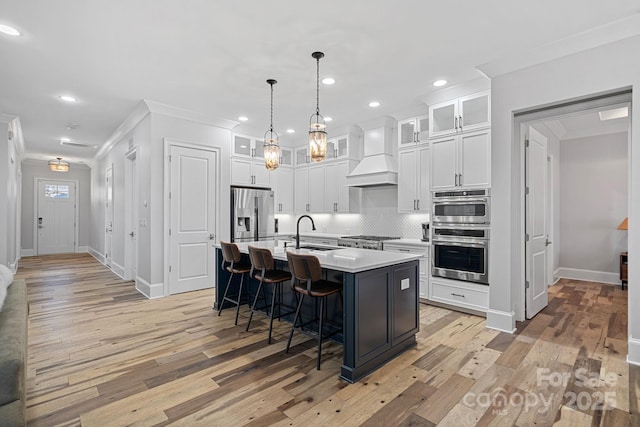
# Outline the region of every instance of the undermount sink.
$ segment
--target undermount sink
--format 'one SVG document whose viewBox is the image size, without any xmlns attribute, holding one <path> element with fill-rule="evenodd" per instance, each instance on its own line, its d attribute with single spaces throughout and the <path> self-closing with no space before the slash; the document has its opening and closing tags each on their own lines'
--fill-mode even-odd
<svg viewBox="0 0 640 427">
<path fill-rule="evenodd" d="M 335 250 L 341 248 L 323 246 L 309 245 L 301 245 L 300 248 L 303 249 L 308 249 L 314 251 L 330 251 Z"/>
</svg>

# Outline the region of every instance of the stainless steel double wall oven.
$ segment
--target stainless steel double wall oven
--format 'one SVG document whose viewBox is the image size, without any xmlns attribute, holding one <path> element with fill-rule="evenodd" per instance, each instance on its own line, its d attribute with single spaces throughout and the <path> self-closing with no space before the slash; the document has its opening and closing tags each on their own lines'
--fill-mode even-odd
<svg viewBox="0 0 640 427">
<path fill-rule="evenodd" d="M 490 224 L 490 194 L 488 189 L 433 192 L 432 227 L 432 276 L 441 277 L 478 283 L 488 285 L 489 232 Z"/>
</svg>

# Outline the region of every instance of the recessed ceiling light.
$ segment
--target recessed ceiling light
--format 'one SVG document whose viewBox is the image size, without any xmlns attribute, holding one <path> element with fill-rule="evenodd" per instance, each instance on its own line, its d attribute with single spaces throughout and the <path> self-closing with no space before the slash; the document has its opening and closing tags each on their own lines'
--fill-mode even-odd
<svg viewBox="0 0 640 427">
<path fill-rule="evenodd" d="M 21 34 L 18 30 L 10 26 L 6 25 L 0 24 L 0 32 L 11 36 L 20 36 Z"/>
<path fill-rule="evenodd" d="M 369 106 L 370 107 L 375 108 L 380 106 L 380 102 L 376 101 L 372 101 L 368 104 Z"/>
<path fill-rule="evenodd" d="M 238 119 L 240 121 L 244 121 L 242 122 L 248 121 L 248 117 L 244 116 L 239 116 Z"/>
<path fill-rule="evenodd" d="M 76 102 L 77 100 L 76 98 L 68 95 L 63 95 L 59 96 L 59 99 L 68 102 Z"/>
<path fill-rule="evenodd" d="M 609 110 L 599 112 L 599 116 L 601 121 L 616 119 L 621 118 L 628 117 L 628 107 L 620 107 L 622 108 L 617 108 Z"/>
<path fill-rule="evenodd" d="M 60 140 L 60 142 L 70 142 L 71 140 L 70 138 L 66 137 L 61 137 Z"/>
<path fill-rule="evenodd" d="M 328 85 L 333 85 L 335 83 L 335 79 L 330 77 L 327 77 L 322 80 L 322 82 L 323 84 Z"/>
<path fill-rule="evenodd" d="M 291 129 L 287 129 L 286 132 L 290 134 L 296 133 L 295 132 L 295 130 L 290 128 Z M 325 120 L 326 122 L 326 119 Z"/>
<path fill-rule="evenodd" d="M 447 80 L 444 80 L 440 79 L 442 80 L 437 80 L 432 83 L 434 87 L 440 87 L 446 85 L 448 83 Z"/>
<path fill-rule="evenodd" d="M 324 117 L 325 122 L 330 122 L 334 119 L 333 118 L 328 116 L 329 117 Z"/>
</svg>

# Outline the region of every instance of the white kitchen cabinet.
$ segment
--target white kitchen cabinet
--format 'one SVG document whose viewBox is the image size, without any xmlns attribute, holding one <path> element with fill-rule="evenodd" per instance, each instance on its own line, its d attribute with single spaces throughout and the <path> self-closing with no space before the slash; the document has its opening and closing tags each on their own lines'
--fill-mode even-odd
<svg viewBox="0 0 640 427">
<path fill-rule="evenodd" d="M 274 190 L 274 201 L 275 205 L 274 209 L 275 213 L 294 213 L 294 172 L 293 168 L 280 166 L 277 170 L 271 172 L 272 189 Z"/>
<path fill-rule="evenodd" d="M 419 275 L 420 279 L 419 294 L 420 298 L 425 300 L 428 298 L 430 274 L 430 268 L 429 257 L 430 247 L 428 243 L 418 242 L 387 241 L 383 243 L 383 251 L 389 251 L 416 254 L 422 255 L 419 259 Z"/>
<path fill-rule="evenodd" d="M 361 190 L 360 189 L 347 186 L 347 176 L 357 163 L 356 161 L 347 161 L 328 163 L 324 164 L 325 172 L 324 171 L 325 179 L 325 212 L 332 213 L 354 213 L 359 211 Z"/>
<path fill-rule="evenodd" d="M 429 114 L 419 116 L 410 118 L 404 120 L 398 121 L 398 148 L 408 147 L 420 143 L 428 142 L 429 134 Z"/>
<path fill-rule="evenodd" d="M 280 166 L 286 166 L 293 167 L 294 163 L 294 151 L 293 149 L 288 147 L 280 146 Z"/>
<path fill-rule="evenodd" d="M 431 153 L 429 145 L 420 145 L 413 148 L 405 148 L 398 151 L 398 212 L 408 212 L 412 213 L 421 212 L 430 213 L 430 179 Z"/>
<path fill-rule="evenodd" d="M 254 160 L 246 158 L 231 158 L 231 185 L 266 187 L 270 187 L 270 173 L 266 168 L 263 160 Z"/>
<path fill-rule="evenodd" d="M 431 164 L 431 190 L 485 188 L 490 187 L 490 165 L 491 133 L 489 129 L 469 132 L 431 140 L 432 159 Z"/>
<path fill-rule="evenodd" d="M 491 120 L 490 113 L 490 91 L 484 91 L 478 93 L 440 103 L 429 107 L 429 135 L 431 138 L 460 133 L 490 127 Z"/>
<path fill-rule="evenodd" d="M 264 141 L 260 138 L 237 134 L 232 134 L 232 156 L 237 157 L 253 158 L 260 160 L 264 160 Z"/>
<path fill-rule="evenodd" d="M 486 313 L 488 309 L 489 297 L 489 286 L 468 282 L 448 279 L 437 277 L 431 277 L 429 283 L 428 299 L 435 302 L 445 304 L 452 307 L 458 307 L 476 311 Z"/>
<path fill-rule="evenodd" d="M 324 165 L 320 164 L 306 167 L 295 168 L 295 182 L 294 186 L 295 192 L 295 212 L 299 213 L 314 212 L 319 213 L 324 212 L 325 186 L 325 182 Z"/>
<path fill-rule="evenodd" d="M 298 166 L 302 166 L 306 165 L 310 163 L 310 159 L 308 147 L 306 146 L 302 146 L 304 147 L 299 147 L 295 149 L 295 165 Z"/>
<path fill-rule="evenodd" d="M 362 132 L 353 128 L 349 133 L 332 138 L 327 141 L 327 159 L 330 160 L 334 159 L 341 160 L 349 159 L 356 160 L 362 159 L 363 151 L 363 143 Z"/>
</svg>

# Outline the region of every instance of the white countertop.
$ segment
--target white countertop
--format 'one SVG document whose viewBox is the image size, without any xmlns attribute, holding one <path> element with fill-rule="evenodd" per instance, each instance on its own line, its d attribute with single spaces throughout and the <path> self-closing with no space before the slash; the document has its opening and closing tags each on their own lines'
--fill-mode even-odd
<svg viewBox="0 0 640 427">
<path fill-rule="evenodd" d="M 351 273 L 355 273 L 398 264 L 405 262 L 419 259 L 421 255 L 405 253 L 380 251 L 363 249 L 349 248 L 342 248 L 325 251 L 309 249 L 296 249 L 287 244 L 286 250 L 297 253 L 312 254 L 318 257 L 322 267 L 324 268 Z M 236 243 L 242 253 L 248 253 L 248 245 L 266 248 L 271 250 L 275 259 L 285 261 L 287 260 L 284 246 L 284 240 L 289 241 L 289 239 L 282 240 Z"/>
</svg>

